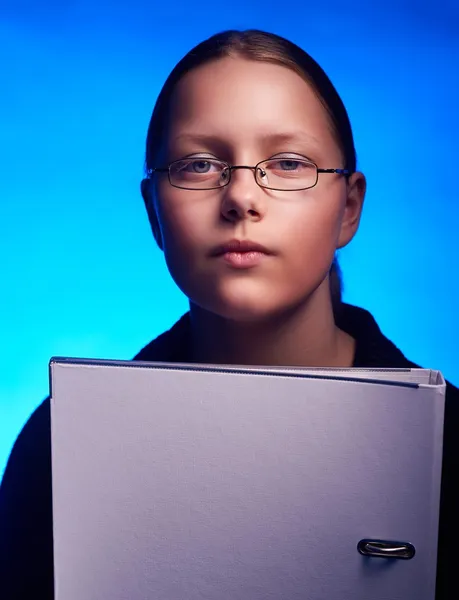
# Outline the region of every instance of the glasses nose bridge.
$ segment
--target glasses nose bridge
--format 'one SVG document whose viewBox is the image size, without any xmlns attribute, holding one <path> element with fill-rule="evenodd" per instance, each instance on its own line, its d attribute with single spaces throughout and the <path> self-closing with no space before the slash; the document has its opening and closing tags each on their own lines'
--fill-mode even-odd
<svg viewBox="0 0 459 600">
<path fill-rule="evenodd" d="M 228 170 L 230 174 L 230 176 L 228 182 L 228 184 L 231 179 L 231 178 L 233 171 L 240 170 L 247 170 L 252 171 L 253 177 L 258 186 L 259 184 L 257 177 L 257 173 L 258 165 L 254 166 L 240 165 L 234 165 L 232 166 L 228 166 Z"/>
</svg>

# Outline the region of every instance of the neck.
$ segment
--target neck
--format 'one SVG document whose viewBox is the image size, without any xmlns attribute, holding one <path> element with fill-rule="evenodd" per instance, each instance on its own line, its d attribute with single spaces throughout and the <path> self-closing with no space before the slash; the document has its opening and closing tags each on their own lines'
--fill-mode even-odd
<svg viewBox="0 0 459 600">
<path fill-rule="evenodd" d="M 287 314 L 253 323 L 236 322 L 211 313 L 195 305 L 190 306 L 192 341 L 192 353 L 194 362 L 209 364 L 322 367 L 352 367 L 355 349 L 355 340 L 336 326 L 328 288 L 328 279 L 325 286 L 321 286 L 305 304 L 292 310 Z"/>
</svg>

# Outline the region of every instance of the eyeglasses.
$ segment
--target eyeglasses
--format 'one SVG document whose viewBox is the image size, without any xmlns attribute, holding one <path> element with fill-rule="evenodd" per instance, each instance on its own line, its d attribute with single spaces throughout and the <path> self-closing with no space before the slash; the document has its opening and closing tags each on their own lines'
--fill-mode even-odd
<svg viewBox="0 0 459 600">
<path fill-rule="evenodd" d="M 167 173 L 171 185 L 177 188 L 191 190 L 207 190 L 218 189 L 226 186 L 230 183 L 232 172 L 238 169 L 248 169 L 253 172 L 256 183 L 261 187 L 278 191 L 296 191 L 305 190 L 313 187 L 317 184 L 319 173 L 334 173 L 347 176 L 351 172 L 346 169 L 319 169 L 315 163 L 307 159 L 298 157 L 292 158 L 279 157 L 262 161 L 253 167 L 249 166 L 231 166 L 227 163 L 218 159 L 199 157 L 191 157 L 172 162 L 168 167 L 155 168 L 147 170 L 147 177 L 151 179 L 155 173 Z"/>
</svg>

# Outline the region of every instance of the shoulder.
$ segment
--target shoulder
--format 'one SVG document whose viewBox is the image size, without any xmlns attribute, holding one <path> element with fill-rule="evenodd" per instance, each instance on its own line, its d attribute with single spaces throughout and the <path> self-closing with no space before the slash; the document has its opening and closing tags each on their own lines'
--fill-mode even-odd
<svg viewBox="0 0 459 600">
<path fill-rule="evenodd" d="M 0 486 L 0 520 L 3 527 L 12 528 L 10 537 L 14 538 L 14 527 L 20 527 L 20 531 L 33 522 L 37 516 L 37 523 L 45 513 L 51 519 L 51 443 L 50 402 L 48 397 L 38 406 L 29 418 L 18 436 L 11 451 Z"/>
<path fill-rule="evenodd" d="M 446 391 L 443 440 L 443 449 L 444 471 L 447 476 L 448 480 L 456 485 L 456 481 L 459 471 L 459 389 L 450 383 L 447 383 Z M 459 500 L 459 496 L 456 498 Z"/>
<path fill-rule="evenodd" d="M 25 424 L 18 436 L 11 452 L 7 466 L 2 481 L 2 488 L 19 475 L 16 464 L 21 463 L 28 463 L 33 471 L 34 466 L 42 462 L 50 461 L 51 454 L 50 423 L 50 399 L 46 398 L 34 411 Z"/>
<path fill-rule="evenodd" d="M 363 308 L 343 303 L 340 307 L 335 317 L 337 326 L 355 339 L 356 347 L 354 362 L 354 367 L 359 368 L 420 368 L 416 364 L 409 360 L 397 346 L 383 334 L 372 314 Z"/>
<path fill-rule="evenodd" d="M 459 388 L 447 381 L 446 383 L 447 387 L 447 392 L 449 399 L 450 397 L 451 402 L 458 403 L 459 403 Z"/>
<path fill-rule="evenodd" d="M 50 415 L 50 399 L 46 399 L 31 415 L 18 437 L 11 452 L 0 487 L 0 579 L 2 583 L 2 591 L 7 593 L 5 597 L 32 598 L 30 597 L 53 598 L 53 566 L 51 448 Z"/>
<path fill-rule="evenodd" d="M 190 314 L 186 313 L 169 329 L 154 339 L 147 345 L 135 356 L 133 360 L 140 361 L 175 362 L 189 362 L 190 354 L 189 350 L 190 346 Z"/>
<path fill-rule="evenodd" d="M 445 409 L 444 430 L 444 445 L 448 447 L 452 451 L 452 454 L 455 458 L 455 470 L 457 466 L 457 473 L 459 473 L 459 389 L 451 383 L 447 382 L 446 387 Z"/>
<path fill-rule="evenodd" d="M 0 500 L 4 498 L 5 491 L 17 487 L 11 485 L 17 479 L 24 480 L 23 466 L 27 464 L 27 471 L 38 475 L 39 465 L 51 465 L 51 429 L 50 398 L 48 397 L 34 410 L 19 434 L 11 451 L 1 484 L 1 491 Z M 186 362 L 189 337 L 189 314 L 186 313 L 168 330 L 157 337 L 136 354 L 133 360 L 144 361 L 179 362 Z"/>
<path fill-rule="evenodd" d="M 40 512 L 42 508 L 42 500 L 45 504 L 49 499 L 51 492 L 51 441 L 50 402 L 48 397 L 38 406 L 29 418 L 18 436 L 11 451 L 0 486 L 0 515 L 4 523 L 4 513 L 15 512 L 22 506 L 26 514 L 31 515 L 35 512 Z M 34 494 L 34 502 L 30 502 L 32 489 Z"/>
<path fill-rule="evenodd" d="M 356 353 L 354 366 L 358 368 L 381 368 L 410 369 L 421 368 L 423 367 L 408 359 L 398 347 L 383 334 L 372 314 L 366 310 L 362 308 L 343 303 L 336 318 L 337 325 L 353 337 L 356 341 Z M 447 407 L 446 412 L 447 418 L 459 425 L 459 389 L 451 383 L 447 381 L 446 394 Z"/>
</svg>

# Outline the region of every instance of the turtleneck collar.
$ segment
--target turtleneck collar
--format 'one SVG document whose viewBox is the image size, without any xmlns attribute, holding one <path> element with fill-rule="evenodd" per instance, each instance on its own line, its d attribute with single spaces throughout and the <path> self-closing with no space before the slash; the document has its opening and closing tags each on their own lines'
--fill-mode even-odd
<svg viewBox="0 0 459 600">
<path fill-rule="evenodd" d="M 384 336 L 372 315 L 367 311 L 358 307 L 343 303 L 336 320 L 338 326 L 356 340 L 356 348 L 353 366 L 357 368 L 417 368 L 415 364 L 407 360 L 402 353 L 389 339 Z M 191 339 L 190 313 L 185 313 L 170 329 L 159 336 L 145 347 L 136 355 L 134 360 L 148 361 L 186 363 L 191 361 L 190 343 Z"/>
</svg>

